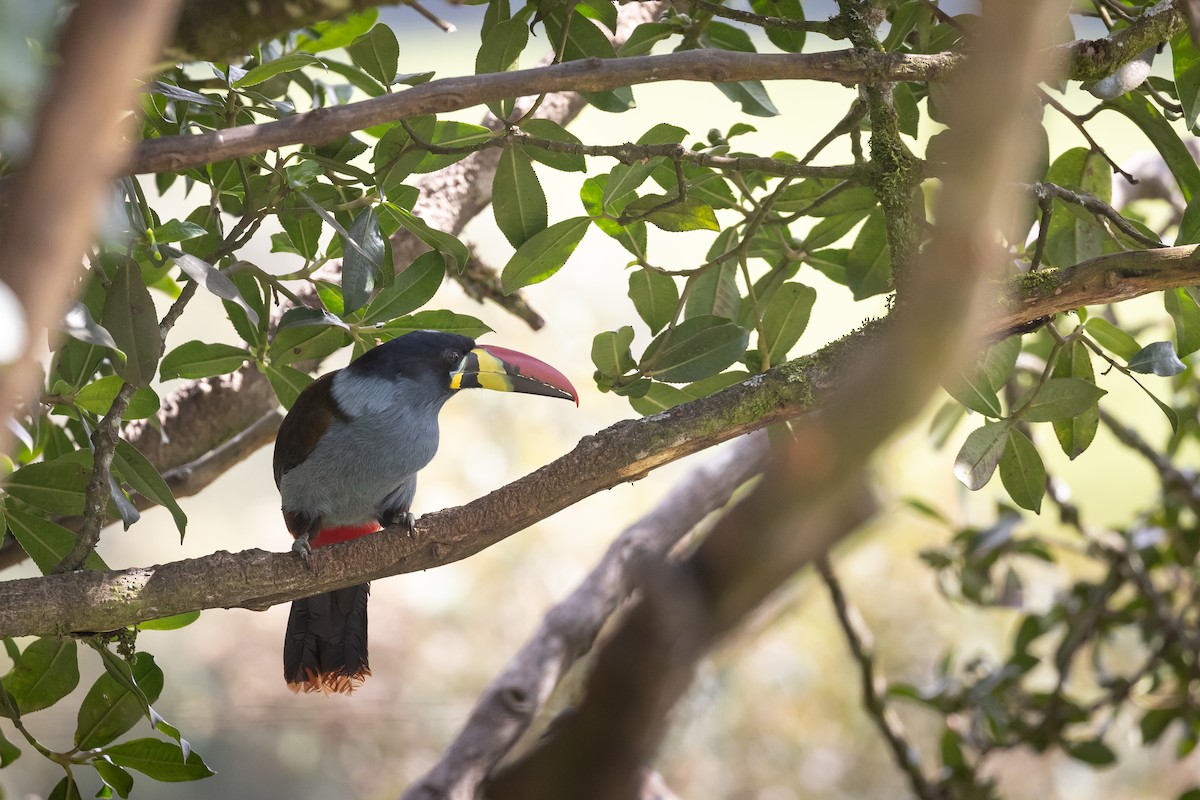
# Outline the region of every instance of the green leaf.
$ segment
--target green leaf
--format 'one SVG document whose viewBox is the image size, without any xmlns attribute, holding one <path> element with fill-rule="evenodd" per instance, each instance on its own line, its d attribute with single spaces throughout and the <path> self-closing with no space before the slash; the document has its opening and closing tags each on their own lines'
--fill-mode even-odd
<svg viewBox="0 0 1200 800">
<path fill-rule="evenodd" d="M 1131 335 L 1099 316 L 1091 316 L 1084 322 L 1084 328 L 1099 345 L 1120 357 L 1128 360 L 1142 348 Z"/>
<path fill-rule="evenodd" d="M 709 267 L 688 279 L 685 290 L 686 297 L 684 313 L 685 319 L 701 316 L 714 316 L 739 321 L 742 299 L 736 280 L 738 265 L 731 259 L 717 265 Z M 709 252 L 709 261 L 714 258 L 715 248 Z M 728 233 L 733 233 L 733 229 L 728 229 Z M 745 327 L 752 327 L 749 323 Z"/>
<path fill-rule="evenodd" d="M 601 206 L 606 207 L 632 193 L 648 179 L 661 160 L 656 158 L 643 162 L 638 162 L 631 165 L 618 164 L 609 172 L 607 180 L 604 184 L 601 200 Z"/>
<path fill-rule="evenodd" d="M 618 49 L 618 56 L 623 57 L 629 57 L 649 54 L 653 48 L 655 44 L 668 38 L 679 31 L 673 24 L 662 22 L 646 22 L 637 26 Z"/>
<path fill-rule="evenodd" d="M 804 20 L 803 9 L 799 0 L 751 0 L 751 8 L 754 13 L 764 16 L 775 17 L 796 20 Z M 786 52 L 797 53 L 802 51 L 805 41 L 805 31 L 794 31 L 768 25 L 765 29 L 768 39 L 777 47 Z"/>
<path fill-rule="evenodd" d="M 356 311 L 368 301 L 375 286 L 376 277 L 389 267 L 388 245 L 381 232 L 378 218 L 373 208 L 369 207 L 360 212 L 348 232 L 354 246 L 346 246 L 343 261 L 342 284 L 344 314 Z"/>
<path fill-rule="evenodd" d="M 170 488 L 151 462 L 130 443 L 122 439 L 118 439 L 112 466 L 115 475 L 135 491 L 167 509 L 171 514 L 182 540 L 186 528 L 187 517 L 177 503 Z"/>
<path fill-rule="evenodd" d="M 22 653 L 12 670 L 3 679 L 4 688 L 15 701 L 22 715 L 50 707 L 71 692 L 78 685 L 79 675 L 76 643 L 73 639 L 43 637 L 35 640 Z"/>
<path fill-rule="evenodd" d="M 198 283 L 210 293 L 223 300 L 231 302 L 240 307 L 254 326 L 259 324 L 259 313 L 247 303 L 235 283 L 229 277 L 206 261 L 189 254 L 179 253 L 172 256 L 174 263 L 190 278 Z"/>
<path fill-rule="evenodd" d="M 332 325 L 310 324 L 285 328 L 280 326 L 269 348 L 269 355 L 272 363 L 279 365 L 324 358 L 347 344 L 347 334 L 341 327 Z"/>
<path fill-rule="evenodd" d="M 314 259 L 319 251 L 319 242 L 322 230 L 322 218 L 318 215 L 311 213 L 309 209 L 302 208 L 298 209 L 286 209 L 278 214 L 279 221 L 285 232 L 295 252 L 306 259 Z M 280 251 L 278 247 L 273 247 L 272 252 Z"/>
<path fill-rule="evenodd" d="M 743 113 L 753 116 L 766 117 L 779 115 L 778 109 L 772 103 L 762 82 L 757 80 L 748 80 L 734 83 L 714 83 L 713 85 L 732 101 L 740 105 Z"/>
<path fill-rule="evenodd" d="M 215 773 L 208 768 L 199 754 L 193 751 L 186 756 L 179 745 L 152 738 L 141 738 L 106 747 L 103 751 L 115 764 L 141 772 L 156 780 L 166 782 L 190 781 L 208 777 Z"/>
<path fill-rule="evenodd" d="M 1176 334 L 1176 349 L 1180 358 L 1200 350 L 1200 307 L 1188 291 L 1183 288 L 1165 290 L 1163 294 L 1165 308 L 1174 321 Z"/>
<path fill-rule="evenodd" d="M 296 45 L 297 50 L 314 53 L 334 49 L 344 48 L 374 25 L 378 17 L 378 8 L 369 8 L 360 12 L 348 14 L 340 19 L 318 22 L 303 29 L 297 38 Z"/>
<path fill-rule="evenodd" d="M 178 378 L 197 379 L 230 373 L 240 368 L 251 356 L 245 349 L 221 343 L 206 343 L 195 339 L 179 346 L 166 355 L 160 363 L 160 377 L 163 381 Z"/>
<path fill-rule="evenodd" d="M 442 283 L 445 273 L 445 260 L 440 252 L 428 251 L 419 256 L 407 267 L 396 275 L 392 285 L 380 291 L 367 306 L 363 313 L 362 324 L 367 325 L 389 321 L 418 309 L 432 298 Z"/>
<path fill-rule="evenodd" d="M 697 316 L 685 320 L 673 329 L 669 328 L 661 333 L 650 343 L 640 361 L 646 375 L 667 383 L 685 383 L 699 380 L 719 373 L 739 359 L 744 354 L 748 341 L 748 332 L 727 319 L 714 316 Z"/>
<path fill-rule="evenodd" d="M 638 314 L 650 329 L 651 333 L 657 333 L 673 319 L 679 304 L 679 291 L 675 281 L 672 277 L 650 269 L 637 269 L 630 273 L 628 294 Z"/>
<path fill-rule="evenodd" d="M 450 120 L 438 120 L 435 125 L 429 142 L 443 148 L 464 148 L 457 152 L 443 153 L 426 153 L 412 170 L 417 173 L 426 173 L 438 170 L 457 162 L 470 154 L 469 148 L 493 138 L 497 134 L 488 128 L 477 125 Z"/>
<path fill-rule="evenodd" d="M 91 764 L 105 785 L 122 798 L 128 798 L 133 786 L 133 778 L 126 770 L 114 764 L 104 755 L 91 760 Z"/>
<path fill-rule="evenodd" d="M 1067 754 L 1077 760 L 1095 766 L 1107 766 L 1116 763 L 1116 754 L 1106 745 L 1100 739 L 1077 743 L 1067 743 L 1064 748 Z"/>
<path fill-rule="evenodd" d="M 118 374 L 129 382 L 137 386 L 147 385 L 153 378 L 163 344 L 152 298 L 142 278 L 140 269 L 134 261 L 125 258 L 118 269 L 107 292 L 101 321 L 126 357 L 126 361 L 114 365 Z"/>
<path fill-rule="evenodd" d="M 93 684 L 78 709 L 76 730 L 74 736 L 75 747 L 82 749 L 91 749 L 105 746 L 130 729 L 145 716 L 143 703 L 153 703 L 158 699 L 164 684 L 163 673 L 149 653 L 140 652 L 135 655 L 131 666 L 132 677 L 144 697 L 138 697 L 134 689 L 105 672 Z"/>
<path fill-rule="evenodd" d="M 1027 422 L 1044 422 L 1067 419 L 1087 411 L 1095 405 L 1099 399 L 1108 392 L 1081 378 L 1069 377 L 1067 378 L 1050 378 L 1039 390 L 1035 386 L 1030 393 L 1036 392 L 1036 397 L 1020 411 L 1020 417 Z M 1016 406 L 1021 409 L 1024 400 Z"/>
<path fill-rule="evenodd" d="M 7 767 L 21 755 L 20 749 L 5 738 L 2 731 L 0 731 L 0 769 Z"/>
<path fill-rule="evenodd" d="M 1007 382 L 1011 375 L 1022 348 L 1021 335 L 1015 335 L 995 344 L 988 349 L 979 365 L 979 372 L 986 379 L 989 386 L 998 392 Z"/>
<path fill-rule="evenodd" d="M 202 612 L 198 610 L 142 621 L 136 626 L 141 630 L 156 630 L 163 631 L 180 629 L 189 625 L 198 620 Z"/>
<path fill-rule="evenodd" d="M 1144 347 L 1129 358 L 1127 365 L 1132 371 L 1145 374 L 1154 374 L 1161 377 L 1170 377 L 1186 371 L 1187 367 L 1178 357 L 1175 352 L 1173 342 L 1154 342 Z"/>
<path fill-rule="evenodd" d="M 592 361 L 603 375 L 617 377 L 637 368 L 630 349 L 634 336 L 634 329 L 630 326 L 624 326 L 616 331 L 607 331 L 597 334 L 594 338 L 591 350 Z"/>
<path fill-rule="evenodd" d="M 630 404 L 633 409 L 644 416 L 660 413 L 673 407 L 696 399 L 680 388 L 653 381 L 644 395 L 629 398 Z"/>
<path fill-rule="evenodd" d="M 630 202 L 623 210 L 625 215 L 642 217 L 661 229 L 673 232 L 682 232 L 698 230 L 720 231 L 720 227 L 716 219 L 714 210 L 710 205 L 696 198 L 689 197 L 681 201 L 666 195 L 653 194 L 640 197 Z"/>
<path fill-rule="evenodd" d="M 43 517 L 8 508 L 6 512 L 6 516 L 10 532 L 42 573 L 48 575 L 72 549 L 77 536 L 71 531 Z M 96 553 L 92 552 L 85 561 L 85 568 L 104 570 L 108 568 Z"/>
<path fill-rule="evenodd" d="M 992 418 L 999 418 L 1004 416 L 1001 402 L 997 392 L 989 383 L 986 375 L 980 372 L 970 375 L 959 373 L 959 380 L 951 382 L 946 385 L 947 392 L 957 401 L 967 408 Z"/>
<path fill-rule="evenodd" d="M 28 464 L 8 476 L 2 486 L 9 495 L 52 514 L 67 515 L 78 515 L 83 513 L 85 492 L 91 470 L 75 460 L 58 459 L 53 461 Z"/>
<path fill-rule="evenodd" d="M 399 47 L 395 34 L 386 24 L 379 23 L 364 34 L 355 39 L 346 49 L 352 61 L 385 86 L 390 85 L 397 75 Z"/>
<path fill-rule="evenodd" d="M 1136 124 L 1160 153 L 1177 182 L 1186 203 L 1191 204 L 1193 198 L 1200 194 L 1200 168 L 1183 143 L 1175 129 L 1162 115 L 1149 97 L 1145 94 L 1127 93 L 1116 98 L 1105 102 L 1105 106 L 1116 109 Z"/>
<path fill-rule="evenodd" d="M 1186 31 L 1181 31 L 1170 40 L 1174 80 L 1179 100 L 1185 112 L 1185 124 L 1189 130 L 1195 127 L 1200 111 L 1200 53 Z"/>
<path fill-rule="evenodd" d="M 82 387 L 76 392 L 74 405 L 79 408 L 97 415 L 102 416 L 107 413 L 125 381 L 118 376 L 110 375 L 98 379 Z M 150 387 L 141 387 L 135 391 L 122 418 L 126 420 L 146 418 L 158 412 L 160 405 L 160 398 Z"/>
<path fill-rule="evenodd" d="M 393 337 L 417 330 L 435 330 L 460 334 L 474 339 L 493 330 L 475 317 L 443 310 L 426 310 L 390 321 L 379 330 Z"/>
<path fill-rule="evenodd" d="M 570 218 L 554 224 L 536 234 L 518 248 L 503 269 L 501 279 L 504 292 L 508 294 L 520 288 L 546 280 L 561 269 L 582 239 L 592 221 L 588 216 Z"/>
<path fill-rule="evenodd" d="M 998 465 L 1008 440 L 1007 433 L 1010 426 L 1007 422 L 987 422 L 980 428 L 969 434 L 955 460 L 954 471 L 956 478 L 972 491 L 977 491 L 987 484 Z"/>
<path fill-rule="evenodd" d="M 77 302 L 65 313 L 61 327 L 63 331 L 73 338 L 86 343 L 114 350 L 120 352 L 115 341 L 110 333 L 94 319 L 88 307 L 83 303 Z"/>
<path fill-rule="evenodd" d="M 266 367 L 266 376 L 280 403 L 286 409 L 290 409 L 300 394 L 313 380 L 311 376 L 291 366 L 269 363 Z"/>
<path fill-rule="evenodd" d="M 1090 212 L 1075 213 L 1080 210 L 1075 206 L 1055 199 L 1054 212 L 1049 223 L 1046 250 L 1047 261 L 1055 266 L 1064 267 L 1097 257 L 1103 254 L 1108 237 L 1104 229 Z M 1048 182 L 1089 193 L 1108 203 L 1111 199 L 1112 171 L 1102 154 L 1083 148 L 1073 148 L 1062 153 L 1049 168 L 1045 177 Z"/>
<path fill-rule="evenodd" d="M 466 246 L 456 237 L 431 227 L 423 220 L 405 209 L 389 204 L 387 207 L 389 211 L 402 226 L 415 235 L 431 248 L 439 251 L 453 260 L 457 270 L 461 272 L 466 265 L 469 255 Z"/>
<path fill-rule="evenodd" d="M 1046 472 L 1040 455 L 1031 440 L 1022 432 L 1015 427 L 1011 427 L 1008 432 L 1008 439 L 999 463 L 999 470 L 1002 482 L 1014 502 L 1021 507 L 1039 513 L 1046 486 Z"/>
<path fill-rule="evenodd" d="M 502 151 L 493 184 L 493 211 L 498 226 L 513 247 L 518 248 L 539 232 L 546 229 L 548 222 L 548 213 L 545 193 L 524 148 L 515 145 L 506 148 Z"/>
<path fill-rule="evenodd" d="M 481 45 L 476 58 L 476 74 L 497 73 L 508 71 L 516 65 L 518 58 L 528 43 L 529 29 L 524 19 L 516 18 L 498 22 L 483 34 Z"/>
<path fill-rule="evenodd" d="M 580 153 L 564 153 L 549 151 L 532 145 L 527 148 L 527 156 L 558 171 L 567 172 L 586 172 L 586 158 Z M 575 145 L 583 145 L 580 140 L 553 120 L 537 118 L 522 123 L 521 129 L 530 135 L 552 141 Z"/>
<path fill-rule="evenodd" d="M 1057 419 L 1052 421 L 1056 436 L 1065 454 L 1072 460 L 1085 451 L 1093 441 L 1099 427 L 1099 413 L 1098 404 L 1094 404 L 1086 410 L 1068 419 Z M 1094 373 L 1090 351 L 1084 342 L 1075 340 L 1069 348 L 1061 351 L 1054 369 L 1053 378 L 1073 378 L 1094 384 Z"/>
<path fill-rule="evenodd" d="M 860 300 L 892 290 L 892 275 L 885 220 L 882 210 L 878 209 L 869 214 L 848 254 L 846 265 L 847 284 L 853 293 L 854 299 Z"/>
<path fill-rule="evenodd" d="M 57 783 L 48 796 L 46 800 L 82 800 L 77 783 L 75 781 L 73 773 L 70 773 Z"/>
<path fill-rule="evenodd" d="M 760 341 L 759 348 L 766 353 L 768 365 L 774 366 L 783 362 L 808 325 L 817 294 L 815 289 L 802 284 L 789 282 L 779 287 L 768 303 L 762 318 L 762 331 L 766 341 Z"/>
<path fill-rule="evenodd" d="M 281 74 L 298 70 L 306 66 L 317 65 L 323 65 L 324 61 L 312 55 L 301 53 L 293 53 L 265 63 L 252 68 L 239 78 L 233 82 L 233 88 L 239 89 L 257 85 Z"/>
</svg>

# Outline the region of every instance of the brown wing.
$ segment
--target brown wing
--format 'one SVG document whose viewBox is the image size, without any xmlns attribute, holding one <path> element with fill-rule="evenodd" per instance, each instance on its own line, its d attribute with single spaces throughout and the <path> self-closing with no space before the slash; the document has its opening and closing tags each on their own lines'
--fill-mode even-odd
<svg viewBox="0 0 1200 800">
<path fill-rule="evenodd" d="M 313 450 L 327 429 L 332 418 L 341 415 L 331 394 L 333 378 L 339 371 L 334 371 L 320 377 L 303 390 L 281 424 L 277 435 L 273 463 L 275 483 L 278 489 L 283 474 L 304 461 Z"/>
</svg>

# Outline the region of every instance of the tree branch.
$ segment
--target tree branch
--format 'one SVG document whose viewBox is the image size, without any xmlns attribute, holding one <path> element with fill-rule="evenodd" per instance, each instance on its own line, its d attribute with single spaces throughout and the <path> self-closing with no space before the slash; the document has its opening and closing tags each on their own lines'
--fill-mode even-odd
<svg viewBox="0 0 1200 800">
<path fill-rule="evenodd" d="M 674 80 L 709 82 L 732 82 L 744 80 L 802 79 L 854 83 L 879 76 L 891 80 L 929 80 L 942 74 L 960 60 L 956 54 L 912 55 L 850 51 L 809 54 L 757 54 L 707 49 L 668 54 L 610 59 L 593 58 L 517 71 L 434 80 L 397 93 L 332 108 L 319 109 L 267 123 L 239 126 L 197 135 L 161 137 L 140 142 L 125 169 L 129 174 L 175 171 L 300 143 L 320 144 L 356 130 L 412 117 L 460 110 L 502 98 L 514 98 L 550 92 L 608 90 L 619 87 Z"/>
<path fill-rule="evenodd" d="M 481 780 L 513 748 L 574 662 L 591 649 L 604 623 L 623 601 L 627 600 L 649 564 L 661 564 L 673 546 L 709 514 L 725 505 L 735 490 L 765 467 L 767 452 L 766 439 L 761 435 L 750 436 L 694 469 L 649 513 L 620 534 L 587 578 L 567 597 L 546 614 L 540 628 L 482 696 L 462 729 L 429 773 L 405 792 L 402 800 L 428 800 L 474 796 Z"/>
</svg>

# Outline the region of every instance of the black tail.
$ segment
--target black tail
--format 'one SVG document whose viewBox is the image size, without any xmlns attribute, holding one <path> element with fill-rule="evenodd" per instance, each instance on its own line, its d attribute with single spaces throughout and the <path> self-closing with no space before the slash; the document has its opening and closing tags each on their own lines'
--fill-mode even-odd
<svg viewBox="0 0 1200 800">
<path fill-rule="evenodd" d="M 284 676 L 292 692 L 350 693 L 370 674 L 367 645 L 367 603 L 370 585 L 362 584 L 292 602 L 284 645 Z"/>
</svg>

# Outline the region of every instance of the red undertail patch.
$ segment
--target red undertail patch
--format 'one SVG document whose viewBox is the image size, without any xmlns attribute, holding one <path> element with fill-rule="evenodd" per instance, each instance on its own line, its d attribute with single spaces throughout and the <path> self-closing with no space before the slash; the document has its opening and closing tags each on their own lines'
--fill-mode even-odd
<svg viewBox="0 0 1200 800">
<path fill-rule="evenodd" d="M 373 521 L 357 525 L 343 526 L 322 529 L 314 540 L 309 543 L 311 547 L 316 548 L 350 540 L 376 532 L 382 529 L 378 522 Z"/>
</svg>

